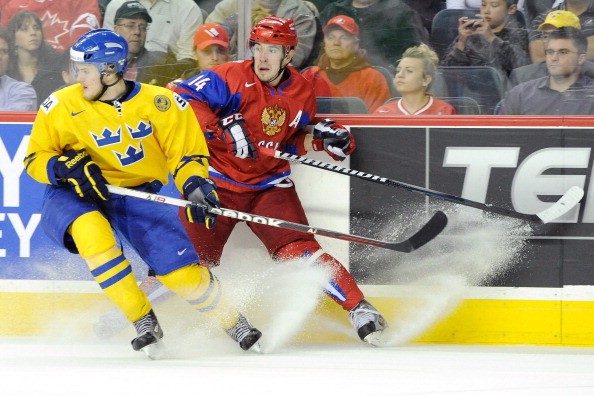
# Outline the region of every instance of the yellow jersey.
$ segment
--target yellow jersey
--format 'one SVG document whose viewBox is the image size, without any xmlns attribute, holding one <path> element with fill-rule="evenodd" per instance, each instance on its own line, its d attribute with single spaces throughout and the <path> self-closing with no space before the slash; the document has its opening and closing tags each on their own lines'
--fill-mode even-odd
<svg viewBox="0 0 594 396">
<path fill-rule="evenodd" d="M 74 84 L 51 94 L 41 105 L 33 125 L 25 163 L 26 170 L 37 181 L 49 184 L 56 184 L 52 168 L 55 158 L 68 149 L 85 149 L 100 168 L 108 183 L 118 186 L 131 187 L 156 180 L 166 185 L 169 173 L 173 174 L 176 185 L 181 192 L 184 183 L 191 176 L 208 177 L 208 150 L 203 133 L 189 104 L 177 94 L 165 88 L 137 83 L 119 107 L 102 102 L 84 100 L 81 84 Z"/>
</svg>

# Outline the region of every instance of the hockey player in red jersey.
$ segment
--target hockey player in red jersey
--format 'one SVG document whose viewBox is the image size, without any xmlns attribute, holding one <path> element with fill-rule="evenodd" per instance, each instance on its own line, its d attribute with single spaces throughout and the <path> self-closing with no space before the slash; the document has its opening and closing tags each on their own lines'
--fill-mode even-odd
<svg viewBox="0 0 594 396">
<path fill-rule="evenodd" d="M 305 128 L 316 113 L 316 102 L 311 84 L 289 65 L 298 40 L 292 20 L 269 15 L 258 22 L 250 33 L 249 46 L 254 60 L 227 63 L 213 68 L 187 80 L 176 87 L 176 92 L 190 103 L 206 133 L 211 158 L 209 174 L 217 184 L 222 207 L 233 209 L 304 224 L 308 222 L 290 176 L 289 162 L 257 153 L 259 145 L 303 156 L 308 150 L 325 151 L 336 160 L 344 160 L 355 148 L 354 138 L 345 128 L 330 120 L 318 123 L 311 134 Z M 264 244 L 272 257 L 279 260 L 303 258 L 311 265 L 322 264 L 333 275 L 324 290 L 349 313 L 349 317 L 360 338 L 374 345 L 379 345 L 379 337 L 385 326 L 384 318 L 368 302 L 352 277 L 340 262 L 324 251 L 312 235 L 252 223 L 248 225 Z M 225 244 L 238 220 L 229 218 L 221 218 L 213 229 L 208 230 L 185 221 L 185 227 L 194 244 L 201 247 L 201 259 L 213 265 L 218 265 Z"/>
</svg>

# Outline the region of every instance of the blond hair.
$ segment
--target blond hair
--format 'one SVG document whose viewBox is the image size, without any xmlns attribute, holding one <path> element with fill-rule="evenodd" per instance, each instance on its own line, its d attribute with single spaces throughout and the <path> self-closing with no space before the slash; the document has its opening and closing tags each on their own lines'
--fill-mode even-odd
<svg viewBox="0 0 594 396">
<path fill-rule="evenodd" d="M 414 58 L 422 60 L 424 70 L 423 72 L 425 76 L 430 76 L 433 80 L 437 73 L 437 66 L 439 62 L 439 59 L 435 51 L 425 44 L 420 44 L 422 45 L 407 48 L 403 54 L 401 58 Z"/>
</svg>

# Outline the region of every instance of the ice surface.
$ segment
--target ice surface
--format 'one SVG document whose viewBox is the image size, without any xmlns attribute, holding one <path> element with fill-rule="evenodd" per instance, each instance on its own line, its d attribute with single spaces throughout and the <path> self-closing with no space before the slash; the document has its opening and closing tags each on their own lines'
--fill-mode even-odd
<svg viewBox="0 0 594 396">
<path fill-rule="evenodd" d="M 206 351 L 197 346 L 186 356 L 150 362 L 142 353 L 134 352 L 127 342 L 103 342 L 87 340 L 56 340 L 6 337 L 0 339 L 0 393 L 5 396 L 22 395 L 161 395 L 317 395 L 330 394 L 359 396 L 366 395 L 594 395 L 594 348 L 474 346 L 451 346 L 420 344 L 399 347 L 373 348 L 361 343 L 317 345 L 291 345 L 276 353 L 259 355 L 244 352 L 222 339 L 215 349 L 211 341 Z"/>
</svg>

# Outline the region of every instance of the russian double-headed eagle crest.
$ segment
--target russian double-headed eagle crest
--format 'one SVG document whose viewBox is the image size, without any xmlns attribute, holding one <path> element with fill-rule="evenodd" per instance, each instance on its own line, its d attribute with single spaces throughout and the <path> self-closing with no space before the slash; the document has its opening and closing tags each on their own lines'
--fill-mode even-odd
<svg viewBox="0 0 594 396">
<path fill-rule="evenodd" d="M 278 104 L 273 107 L 267 107 L 263 109 L 261 120 L 263 127 L 264 133 L 269 136 L 273 136 L 281 131 L 281 128 L 284 124 L 286 120 L 287 115 L 285 109 L 278 107 Z"/>
</svg>

